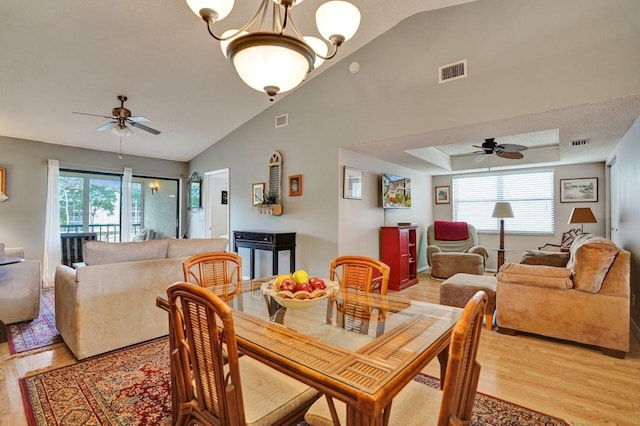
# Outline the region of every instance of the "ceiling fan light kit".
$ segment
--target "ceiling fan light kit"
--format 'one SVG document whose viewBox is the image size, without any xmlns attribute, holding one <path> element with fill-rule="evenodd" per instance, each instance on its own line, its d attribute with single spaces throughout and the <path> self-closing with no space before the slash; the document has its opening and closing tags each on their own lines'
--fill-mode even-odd
<svg viewBox="0 0 640 426">
<path fill-rule="evenodd" d="M 357 7 L 348 2 L 340 0 L 332 0 L 321 5 L 316 12 L 316 24 L 320 33 L 332 46 L 331 53 L 325 42 L 315 37 L 303 36 L 296 26 L 289 10 L 304 0 L 261 0 L 259 8 L 251 19 L 239 29 L 229 30 L 218 36 L 212 31 L 212 25 L 226 17 L 233 10 L 234 0 L 186 0 L 192 11 L 206 22 L 209 34 L 221 43 L 222 52 L 234 67 L 238 75 L 249 87 L 266 93 L 271 101 L 279 93 L 290 91 L 303 82 L 311 71 L 336 55 L 339 46 L 354 36 L 360 24 L 360 13 Z M 265 28 L 268 16 L 271 15 L 271 28 Z M 256 29 L 249 31 L 255 25 Z"/>
</svg>

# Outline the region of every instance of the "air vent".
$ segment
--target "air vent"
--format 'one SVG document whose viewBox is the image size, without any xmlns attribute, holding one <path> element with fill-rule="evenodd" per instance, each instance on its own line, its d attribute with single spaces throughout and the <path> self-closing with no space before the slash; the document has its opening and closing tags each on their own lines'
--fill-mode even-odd
<svg viewBox="0 0 640 426">
<path fill-rule="evenodd" d="M 283 114 L 285 115 L 282 115 L 275 117 L 275 128 L 285 127 L 288 126 L 288 114 Z"/>
<path fill-rule="evenodd" d="M 468 73 L 467 68 L 467 59 L 456 62 L 439 67 L 439 84 L 467 77 Z"/>
<path fill-rule="evenodd" d="M 590 143 L 590 139 L 577 139 L 579 140 L 574 140 L 570 141 L 569 145 L 572 147 L 574 147 L 586 145 Z"/>
</svg>

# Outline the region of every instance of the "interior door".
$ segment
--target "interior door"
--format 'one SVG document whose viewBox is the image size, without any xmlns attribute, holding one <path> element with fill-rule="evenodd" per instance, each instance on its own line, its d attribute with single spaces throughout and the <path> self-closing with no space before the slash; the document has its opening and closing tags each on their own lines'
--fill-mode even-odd
<svg viewBox="0 0 640 426">
<path fill-rule="evenodd" d="M 610 238 L 615 244 L 620 245 L 618 230 L 619 220 L 619 210 L 618 187 L 618 179 L 617 164 L 615 160 L 611 164 L 609 177 L 610 186 L 609 190 L 610 196 Z"/>
<path fill-rule="evenodd" d="M 230 232 L 229 213 L 229 208 L 231 196 L 229 189 L 229 169 L 222 169 L 216 171 L 206 172 L 205 175 L 203 192 L 205 197 L 204 202 L 205 210 L 204 214 L 205 220 L 205 237 L 212 238 L 223 237 L 229 239 Z"/>
</svg>

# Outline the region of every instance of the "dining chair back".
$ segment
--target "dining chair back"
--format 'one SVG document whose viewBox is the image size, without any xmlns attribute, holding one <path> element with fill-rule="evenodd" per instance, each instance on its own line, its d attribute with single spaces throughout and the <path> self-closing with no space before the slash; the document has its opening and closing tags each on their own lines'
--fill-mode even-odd
<svg viewBox="0 0 640 426">
<path fill-rule="evenodd" d="M 178 398 L 178 406 L 173 408 L 178 411 L 176 424 L 263 425 L 277 424 L 294 425 L 303 417 L 306 410 L 318 397 L 317 391 L 247 356 L 239 357 L 233 318 L 233 310 L 226 302 L 207 289 L 185 282 L 169 285 L 167 292 L 176 348 L 171 355 L 174 368 L 174 377 Z M 246 380 L 241 380 L 241 369 L 246 375 Z"/>
<path fill-rule="evenodd" d="M 384 410 L 384 425 L 421 426 L 434 423 L 439 426 L 462 425 L 470 424 L 480 371 L 480 365 L 476 359 L 482 329 L 484 312 L 488 299 L 487 294 L 480 290 L 467 303 L 460 319 L 454 327 L 449 347 L 444 382 L 442 391 L 411 380 L 393 400 L 391 405 Z M 315 402 L 305 416 L 305 421 L 312 426 L 328 426 L 346 424 L 346 407 L 344 403 L 328 397 Z"/>
<path fill-rule="evenodd" d="M 242 280 L 242 258 L 235 253 L 223 252 L 212 252 L 193 256 L 183 261 L 184 281 L 192 283 L 207 288 L 213 288 L 213 291 L 219 296 L 227 299 L 240 289 Z"/>
<path fill-rule="evenodd" d="M 342 290 L 355 289 L 366 293 L 377 292 L 385 296 L 387 290 L 390 270 L 389 266 L 382 262 L 372 258 L 361 256 L 342 256 L 332 260 L 330 264 L 330 279 L 338 281 Z M 338 325 L 347 330 L 354 331 L 364 334 L 368 334 L 372 312 L 370 304 L 360 304 L 352 298 L 342 298 L 342 304 L 333 300 L 328 304 L 327 317 L 327 323 L 332 323 L 333 307 L 334 301 L 336 305 Z M 386 311 L 378 309 L 378 318 L 376 336 L 380 335 L 383 331 Z"/>
<path fill-rule="evenodd" d="M 385 296 L 387 290 L 390 270 L 389 266 L 382 262 L 372 258 L 363 256 L 341 256 L 332 260 L 330 264 L 330 280 L 337 280 L 342 288 L 354 288 L 368 292 L 372 292 L 376 291 Z"/>
</svg>

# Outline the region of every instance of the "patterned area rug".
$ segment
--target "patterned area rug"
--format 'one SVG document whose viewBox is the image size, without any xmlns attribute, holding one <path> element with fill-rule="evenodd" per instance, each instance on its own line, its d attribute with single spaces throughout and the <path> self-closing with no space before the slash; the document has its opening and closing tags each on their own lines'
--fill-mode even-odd
<svg viewBox="0 0 640 426">
<path fill-rule="evenodd" d="M 51 426 L 56 425 L 169 425 L 171 421 L 168 344 L 167 337 L 156 340 L 86 360 L 73 365 L 37 374 L 20 380 L 26 413 L 29 425 Z M 547 425 L 567 425 L 565 421 L 483 394 L 477 394 L 472 425 L 516 425 L 520 426 Z M 438 387 L 440 380 L 421 374 L 415 380 L 429 386 Z"/>
<path fill-rule="evenodd" d="M 42 292 L 40 312 L 40 316 L 32 321 L 26 321 L 13 324 L 7 325 L 8 340 L 10 351 L 13 354 L 29 351 L 62 342 L 62 339 L 55 327 L 55 305 L 54 301 L 55 293 L 54 289 L 47 289 Z"/>
</svg>

